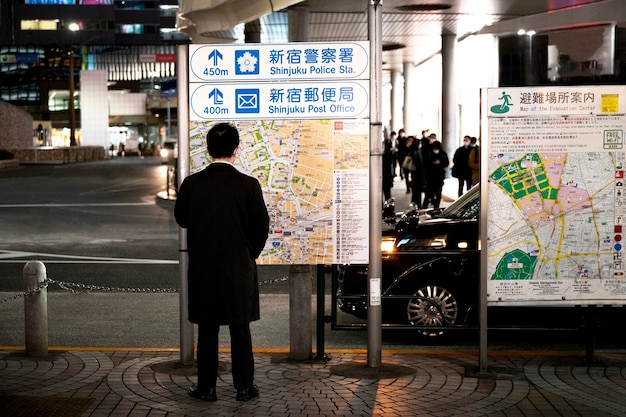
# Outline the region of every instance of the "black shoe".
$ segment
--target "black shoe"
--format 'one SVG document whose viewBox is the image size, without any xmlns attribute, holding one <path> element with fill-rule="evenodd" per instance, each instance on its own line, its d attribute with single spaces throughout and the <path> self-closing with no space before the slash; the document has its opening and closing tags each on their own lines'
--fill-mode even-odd
<svg viewBox="0 0 626 417">
<path fill-rule="evenodd" d="M 217 401 L 216 388 L 210 388 L 206 390 L 201 390 L 195 386 L 189 388 L 188 393 L 191 397 L 205 401 L 213 402 Z"/>
<path fill-rule="evenodd" d="M 244 402 L 257 397 L 259 396 L 259 392 L 258 387 L 257 387 L 253 385 L 253 386 L 239 390 L 237 390 L 236 399 L 238 401 L 244 401 Z"/>
</svg>

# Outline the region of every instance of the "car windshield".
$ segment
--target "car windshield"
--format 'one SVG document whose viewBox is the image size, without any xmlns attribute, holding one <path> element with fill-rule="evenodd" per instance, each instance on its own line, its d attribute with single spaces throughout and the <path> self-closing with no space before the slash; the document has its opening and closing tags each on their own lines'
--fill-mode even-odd
<svg viewBox="0 0 626 417">
<path fill-rule="evenodd" d="M 466 193 L 441 212 L 441 213 L 438 217 L 457 219 L 477 219 L 479 214 L 480 204 L 480 184 L 477 184 Z"/>
</svg>

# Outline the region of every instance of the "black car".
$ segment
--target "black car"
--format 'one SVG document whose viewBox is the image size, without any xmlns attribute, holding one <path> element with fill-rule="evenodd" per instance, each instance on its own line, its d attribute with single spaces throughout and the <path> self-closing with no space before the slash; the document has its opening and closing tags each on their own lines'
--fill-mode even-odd
<svg viewBox="0 0 626 417">
<path fill-rule="evenodd" d="M 440 328 L 436 329 L 421 328 L 420 333 L 433 337 L 442 334 L 440 327 L 465 323 L 476 316 L 479 282 L 478 220 L 479 210 L 479 186 L 475 186 L 447 208 L 428 211 L 420 210 L 411 210 L 398 216 L 394 229 L 383 231 L 381 246 L 382 252 L 382 303 L 383 322 Z M 366 318 L 367 265 L 343 265 L 340 271 L 338 281 L 338 305 L 341 310 L 360 318 Z M 388 212 L 387 222 L 392 217 Z"/>
<path fill-rule="evenodd" d="M 480 255 L 478 240 L 480 199 L 479 186 L 475 186 L 447 208 L 428 211 L 411 210 L 396 217 L 395 227 L 383 231 L 381 246 L 382 252 L 382 323 L 389 327 L 415 327 L 422 336 L 433 337 L 441 336 L 451 328 L 478 328 L 478 315 Z M 623 324 L 625 308 L 587 308 L 590 306 L 549 307 L 489 306 L 488 325 L 490 329 L 547 329 L 578 330 L 587 326 L 610 328 Z M 361 319 L 367 317 L 367 265 L 341 265 L 338 272 L 336 298 L 338 309 Z M 384 211 L 389 219 L 391 213 Z"/>
</svg>

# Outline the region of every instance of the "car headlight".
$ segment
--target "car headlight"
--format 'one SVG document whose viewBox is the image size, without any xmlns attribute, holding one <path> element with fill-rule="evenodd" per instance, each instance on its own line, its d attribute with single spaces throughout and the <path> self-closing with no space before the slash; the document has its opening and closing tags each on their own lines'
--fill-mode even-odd
<svg viewBox="0 0 626 417">
<path fill-rule="evenodd" d="M 393 252 L 395 249 L 395 238 L 384 238 L 381 242 L 381 251 L 384 252 L 388 252 L 386 253 Z"/>
</svg>

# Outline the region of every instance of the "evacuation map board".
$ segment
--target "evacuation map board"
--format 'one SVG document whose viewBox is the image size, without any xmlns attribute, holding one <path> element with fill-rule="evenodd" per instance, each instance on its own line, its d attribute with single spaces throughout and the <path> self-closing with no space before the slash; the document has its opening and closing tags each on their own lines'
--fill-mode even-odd
<svg viewBox="0 0 626 417">
<path fill-rule="evenodd" d="M 626 301 L 626 250 L 622 242 L 626 223 L 626 190 L 624 174 L 626 170 L 626 150 L 624 146 L 624 130 L 626 126 L 626 86 L 573 86 L 569 87 L 538 87 L 496 88 L 484 90 L 487 109 L 488 141 L 482 162 L 488 164 L 486 174 L 487 214 L 487 273 L 488 303 L 493 304 L 532 305 L 542 304 L 553 305 L 622 304 Z"/>
</svg>

